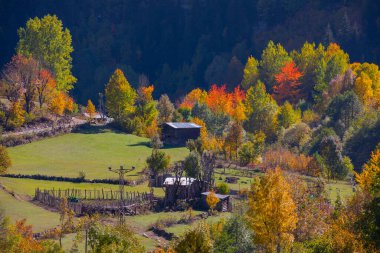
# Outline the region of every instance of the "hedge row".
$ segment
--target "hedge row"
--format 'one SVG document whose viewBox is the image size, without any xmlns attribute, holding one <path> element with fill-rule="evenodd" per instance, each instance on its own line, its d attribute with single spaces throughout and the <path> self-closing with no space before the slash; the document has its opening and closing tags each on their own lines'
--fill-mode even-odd
<svg viewBox="0 0 380 253">
<path fill-rule="evenodd" d="M 2 177 L 15 178 L 23 178 L 39 180 L 58 181 L 64 182 L 83 183 L 96 183 L 115 184 L 119 184 L 119 180 L 117 179 L 94 179 L 90 180 L 83 177 L 77 177 L 73 178 L 73 177 L 52 176 L 37 174 L 31 175 L 17 174 L 3 174 Z M 147 179 L 145 176 L 141 177 L 136 180 L 125 180 L 125 185 L 130 186 L 136 185 L 144 183 Z"/>
</svg>

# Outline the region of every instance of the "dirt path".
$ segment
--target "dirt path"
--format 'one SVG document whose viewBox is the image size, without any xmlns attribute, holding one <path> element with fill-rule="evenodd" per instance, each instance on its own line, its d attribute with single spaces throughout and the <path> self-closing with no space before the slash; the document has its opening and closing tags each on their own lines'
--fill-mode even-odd
<svg viewBox="0 0 380 253">
<path fill-rule="evenodd" d="M 36 134 L 44 132 L 51 131 L 53 128 L 53 126 L 45 126 L 41 127 L 37 126 L 36 127 L 23 129 L 21 131 L 11 132 L 7 132 L 3 133 L 2 137 L 16 136 L 21 135 L 32 134 Z M 78 126 L 87 123 L 87 121 L 74 117 L 72 117 L 70 122 L 62 125 L 60 125 L 60 127 L 64 127 L 66 128 Z"/>
</svg>

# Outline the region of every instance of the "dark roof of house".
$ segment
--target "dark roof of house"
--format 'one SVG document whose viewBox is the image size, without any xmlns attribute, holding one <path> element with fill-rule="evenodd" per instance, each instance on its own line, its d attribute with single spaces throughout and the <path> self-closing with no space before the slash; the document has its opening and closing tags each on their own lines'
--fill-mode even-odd
<svg viewBox="0 0 380 253">
<path fill-rule="evenodd" d="M 173 128 L 200 128 L 202 127 L 194 123 L 188 122 L 167 122 L 166 124 Z"/>
<path fill-rule="evenodd" d="M 229 195 L 215 194 L 217 198 L 221 199 L 222 200 L 227 198 L 231 196 Z M 202 195 L 207 196 L 211 193 L 209 192 L 205 192 L 201 193 Z"/>
</svg>

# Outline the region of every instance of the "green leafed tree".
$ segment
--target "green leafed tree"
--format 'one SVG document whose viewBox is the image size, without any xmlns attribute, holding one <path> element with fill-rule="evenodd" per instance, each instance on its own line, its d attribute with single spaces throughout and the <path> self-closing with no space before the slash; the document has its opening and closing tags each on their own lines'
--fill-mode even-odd
<svg viewBox="0 0 380 253">
<path fill-rule="evenodd" d="M 71 35 L 69 29 L 63 27 L 62 21 L 58 19 L 56 15 L 47 15 L 41 19 L 37 17 L 28 20 L 25 27 L 21 27 L 18 31 L 19 41 L 17 45 L 17 53 L 29 57 L 31 56 L 39 61 L 44 67 L 48 69 L 54 74 L 56 81 L 58 90 L 63 91 L 67 91 L 73 88 L 73 84 L 78 80 L 71 74 L 72 64 L 72 59 L 71 54 L 73 51 Z"/>
<path fill-rule="evenodd" d="M 114 118 L 117 123 L 123 123 L 129 115 L 135 112 L 135 100 L 137 96 L 136 92 L 131 86 L 124 75 L 124 74 L 120 69 L 116 69 L 105 88 L 106 102 L 106 109 L 109 115 Z"/>
<path fill-rule="evenodd" d="M 276 46 L 273 41 L 270 41 L 265 49 L 263 50 L 260 63 L 260 78 L 267 86 L 271 88 L 276 84 L 275 75 L 281 72 L 282 67 L 287 63 L 291 61 L 291 59 L 287 52 L 279 42 Z"/>
<path fill-rule="evenodd" d="M 243 78 L 241 85 L 245 90 L 247 90 L 257 82 L 259 77 L 259 71 L 258 67 L 259 65 L 259 61 L 257 60 L 252 56 L 251 55 L 248 59 L 244 69 Z"/>
<path fill-rule="evenodd" d="M 301 121 L 301 111 L 299 108 L 295 110 L 291 104 L 287 101 L 280 107 L 278 118 L 279 123 L 281 127 L 288 128 L 292 125 Z"/>
<path fill-rule="evenodd" d="M 248 119 L 245 123 L 245 129 L 249 132 L 261 131 L 265 134 L 269 141 L 273 141 L 277 136 L 278 124 L 277 120 L 278 110 L 278 106 L 275 100 L 266 91 L 265 85 L 259 81 L 256 85 L 249 88 L 247 92 L 245 102 L 246 112 Z"/>
<path fill-rule="evenodd" d="M 170 162 L 170 156 L 165 153 L 165 152 L 158 150 L 154 150 L 151 155 L 147 158 L 146 163 L 147 163 L 149 168 L 154 176 L 155 177 L 160 173 L 165 171 L 169 166 Z"/>
</svg>

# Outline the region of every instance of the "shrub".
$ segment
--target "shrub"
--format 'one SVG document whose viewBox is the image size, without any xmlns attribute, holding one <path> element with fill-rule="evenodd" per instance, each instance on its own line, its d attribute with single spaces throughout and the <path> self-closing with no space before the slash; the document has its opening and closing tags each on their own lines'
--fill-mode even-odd
<svg viewBox="0 0 380 253">
<path fill-rule="evenodd" d="M 223 183 L 218 184 L 217 188 L 217 192 L 221 194 L 229 194 L 230 190 L 228 185 L 227 184 L 222 182 Z"/>
</svg>

